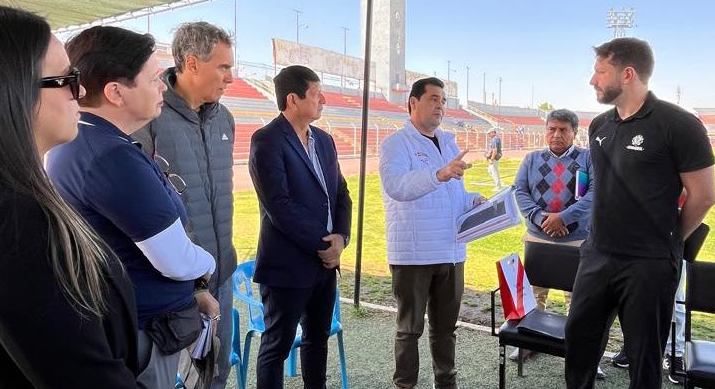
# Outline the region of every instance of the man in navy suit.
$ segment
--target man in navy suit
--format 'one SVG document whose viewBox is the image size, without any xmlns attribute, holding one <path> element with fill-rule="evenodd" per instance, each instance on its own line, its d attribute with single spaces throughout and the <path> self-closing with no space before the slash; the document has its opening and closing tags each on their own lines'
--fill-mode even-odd
<svg viewBox="0 0 715 389">
<path fill-rule="evenodd" d="M 254 280 L 260 284 L 260 291 L 265 311 L 265 330 L 262 335 L 257 364 L 257 389 L 283 389 L 284 361 L 288 356 L 294 340 L 298 323 L 302 324 L 301 369 L 305 389 L 325 389 L 326 378 L 327 342 L 330 329 L 336 286 L 336 270 L 339 266 L 341 253 L 348 242 L 351 224 L 351 201 L 346 183 L 340 171 L 334 140 L 326 132 L 309 124 L 320 118 L 325 101 L 319 77 L 311 69 L 301 66 L 290 66 L 282 70 L 274 79 L 277 103 L 281 114 L 270 123 L 256 132 L 251 139 L 249 170 L 260 204 L 261 227 L 257 251 Z"/>
</svg>

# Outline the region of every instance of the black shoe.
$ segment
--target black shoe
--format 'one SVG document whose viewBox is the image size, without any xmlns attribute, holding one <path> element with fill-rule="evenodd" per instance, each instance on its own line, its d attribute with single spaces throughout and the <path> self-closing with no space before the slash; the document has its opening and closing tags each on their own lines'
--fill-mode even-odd
<svg viewBox="0 0 715 389">
<path fill-rule="evenodd" d="M 674 359 L 674 366 L 676 372 L 681 373 L 685 370 L 683 358 L 676 356 Z M 678 385 L 683 385 L 684 381 L 684 377 L 677 375 L 673 375 L 669 372 L 668 378 L 671 383 Z"/>
<path fill-rule="evenodd" d="M 619 352 L 612 357 L 612 363 L 615 367 L 627 369 L 629 366 L 629 362 L 627 357 L 623 348 L 619 351 Z"/>
</svg>

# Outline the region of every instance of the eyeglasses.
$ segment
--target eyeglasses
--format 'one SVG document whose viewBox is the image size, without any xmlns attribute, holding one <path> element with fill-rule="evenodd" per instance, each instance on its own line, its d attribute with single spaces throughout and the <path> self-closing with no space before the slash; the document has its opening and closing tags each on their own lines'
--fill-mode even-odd
<svg viewBox="0 0 715 389">
<path fill-rule="evenodd" d="M 174 188 L 176 192 L 180 195 L 186 190 L 187 186 L 186 182 L 178 175 L 173 173 L 169 173 L 169 164 L 167 160 L 159 155 L 155 155 L 154 159 L 158 166 L 160 170 L 164 173 L 167 178 L 169 182 Z"/>
<path fill-rule="evenodd" d="M 43 77 L 40 81 L 40 88 L 61 88 L 69 85 L 73 98 L 77 101 L 80 97 L 80 71 L 75 68 L 71 68 L 69 75 L 61 76 Z"/>
</svg>

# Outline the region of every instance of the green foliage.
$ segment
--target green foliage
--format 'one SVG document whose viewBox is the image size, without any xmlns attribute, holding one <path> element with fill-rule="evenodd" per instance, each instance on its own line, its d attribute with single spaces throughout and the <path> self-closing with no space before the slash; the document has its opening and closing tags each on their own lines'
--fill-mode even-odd
<svg viewBox="0 0 715 389">
<path fill-rule="evenodd" d="M 555 110 L 554 109 L 553 105 L 547 102 L 544 102 L 540 104 L 538 108 L 543 111 L 549 112 L 553 110 Z"/>
</svg>

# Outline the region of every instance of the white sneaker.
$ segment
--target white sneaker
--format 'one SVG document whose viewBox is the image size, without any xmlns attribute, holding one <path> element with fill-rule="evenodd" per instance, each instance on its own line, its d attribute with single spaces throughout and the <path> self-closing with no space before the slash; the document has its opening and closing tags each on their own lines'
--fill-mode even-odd
<svg viewBox="0 0 715 389">
<path fill-rule="evenodd" d="M 605 373 L 599 365 L 597 368 L 597 370 L 596 379 L 599 380 L 605 379 L 606 378 L 606 374 Z"/>
</svg>

